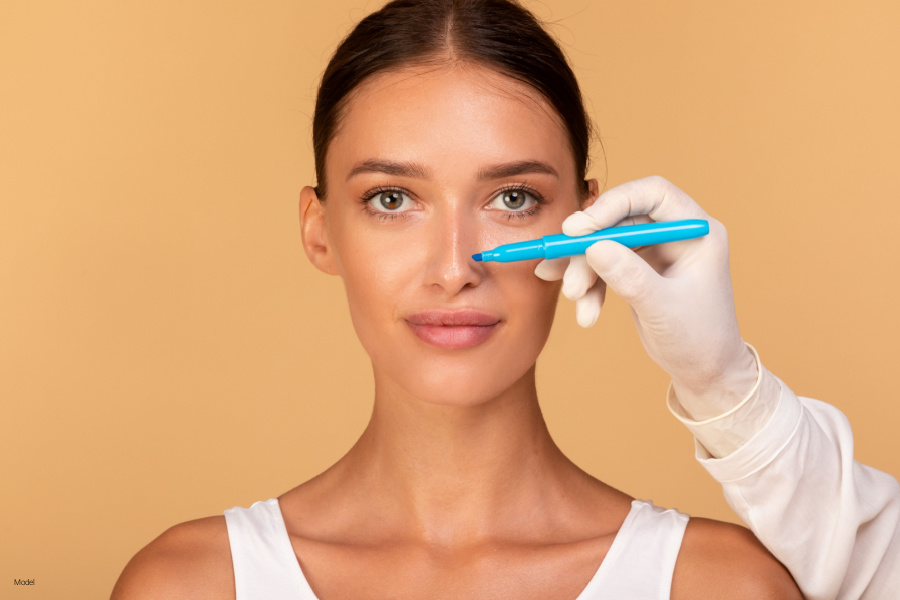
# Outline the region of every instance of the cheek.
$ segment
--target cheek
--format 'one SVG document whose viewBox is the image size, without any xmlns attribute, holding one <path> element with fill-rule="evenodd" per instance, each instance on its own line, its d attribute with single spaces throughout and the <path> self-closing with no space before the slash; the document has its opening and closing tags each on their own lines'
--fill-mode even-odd
<svg viewBox="0 0 900 600">
<path fill-rule="evenodd" d="M 414 268 L 405 257 L 391 259 L 385 258 L 380 250 L 377 252 L 365 247 L 358 249 L 351 260 L 345 260 L 342 266 L 342 276 L 352 314 L 373 318 L 393 314 L 398 293 L 404 286 Z"/>
<path fill-rule="evenodd" d="M 525 263 L 505 263 L 498 271 L 495 280 L 515 321 L 510 324 L 516 326 L 518 337 L 525 343 L 532 347 L 536 357 L 548 337 L 553 321 L 561 287 L 561 281 L 547 282 L 534 275 L 533 270 L 537 263 L 533 261 Z"/>
<path fill-rule="evenodd" d="M 375 238 L 362 233 L 351 240 L 340 240 L 340 272 L 346 291 L 352 322 L 363 346 L 369 351 L 384 334 L 384 328 L 390 326 L 401 314 L 400 302 L 415 276 L 422 269 L 420 253 L 410 251 L 409 244 L 402 244 L 403 236 L 397 236 L 393 239 L 382 236 Z"/>
</svg>

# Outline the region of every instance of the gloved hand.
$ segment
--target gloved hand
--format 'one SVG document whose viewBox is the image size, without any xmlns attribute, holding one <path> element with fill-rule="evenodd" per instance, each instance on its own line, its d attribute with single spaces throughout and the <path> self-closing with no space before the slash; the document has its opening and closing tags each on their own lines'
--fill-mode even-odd
<svg viewBox="0 0 900 600">
<path fill-rule="evenodd" d="M 541 261 L 534 270 L 537 276 L 549 281 L 563 279 L 562 294 L 576 302 L 576 319 L 581 327 L 591 327 L 598 318 L 608 286 L 628 303 L 642 343 L 649 356 L 670 375 L 679 401 L 692 419 L 701 420 L 719 415 L 733 408 L 753 388 L 757 375 L 755 358 L 743 342 L 737 325 L 728 260 L 728 242 L 725 228 L 679 189 L 661 177 L 649 177 L 620 185 L 605 192 L 583 211 L 577 211 L 563 222 L 563 233 L 574 236 L 582 235 L 611 226 L 684 219 L 705 219 L 709 221 L 710 233 L 701 238 L 630 249 L 614 241 L 600 241 L 591 246 L 583 256 Z"/>
</svg>

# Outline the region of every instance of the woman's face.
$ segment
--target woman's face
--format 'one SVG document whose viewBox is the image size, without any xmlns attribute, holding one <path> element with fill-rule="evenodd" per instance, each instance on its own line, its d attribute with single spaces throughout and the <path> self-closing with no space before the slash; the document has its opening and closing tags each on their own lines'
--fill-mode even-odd
<svg viewBox="0 0 900 600">
<path fill-rule="evenodd" d="M 565 132 L 553 108 L 529 87 L 482 67 L 466 67 L 408 70 L 377 75 L 354 92 L 341 125 L 328 150 L 326 166 L 328 196 L 317 222 L 308 214 L 301 218 L 318 223 L 318 238 L 304 224 L 304 245 L 318 268 L 342 276 L 355 329 L 373 363 L 377 393 L 402 393 L 433 404 L 473 405 L 497 397 L 528 375 L 549 335 L 560 285 L 544 281 L 532 274 L 537 260 L 509 263 L 475 262 L 471 255 L 501 245 L 561 232 L 561 221 L 578 208 L 575 165 Z M 322 241 L 318 250 L 310 249 L 314 238 Z M 322 208 L 308 203 L 314 213 Z"/>
</svg>

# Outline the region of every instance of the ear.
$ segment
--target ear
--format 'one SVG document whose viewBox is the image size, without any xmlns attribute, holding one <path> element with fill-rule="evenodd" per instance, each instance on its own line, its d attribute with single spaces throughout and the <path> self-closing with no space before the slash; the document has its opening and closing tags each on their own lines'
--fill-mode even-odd
<svg viewBox="0 0 900 600">
<path fill-rule="evenodd" d="M 306 185 L 300 192 L 299 213 L 302 243 L 308 258 L 315 267 L 328 274 L 335 275 L 339 274 L 336 258 L 329 239 L 325 221 L 326 211 L 324 203 L 319 200 L 314 188 Z"/>
<path fill-rule="evenodd" d="M 580 206 L 580 211 L 592 205 L 596 200 L 600 194 L 599 184 L 597 178 L 592 178 L 587 181 L 589 192 L 588 196 Z"/>
</svg>

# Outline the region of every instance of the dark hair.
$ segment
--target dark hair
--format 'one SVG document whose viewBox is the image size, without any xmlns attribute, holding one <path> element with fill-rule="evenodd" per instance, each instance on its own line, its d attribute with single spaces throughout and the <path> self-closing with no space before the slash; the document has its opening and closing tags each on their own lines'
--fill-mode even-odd
<svg viewBox="0 0 900 600">
<path fill-rule="evenodd" d="M 313 121 L 313 141 L 317 183 L 316 192 L 321 200 L 326 196 L 325 159 L 329 144 L 336 134 L 352 91 L 376 73 L 387 70 L 460 61 L 482 65 L 528 85 L 541 94 L 559 114 L 567 130 L 575 162 L 580 196 L 587 197 L 586 173 L 592 129 L 576 79 L 561 49 L 532 14 L 515 0 L 393 0 L 376 12 L 366 16 L 340 44 L 326 68 L 318 91 Z"/>
</svg>

